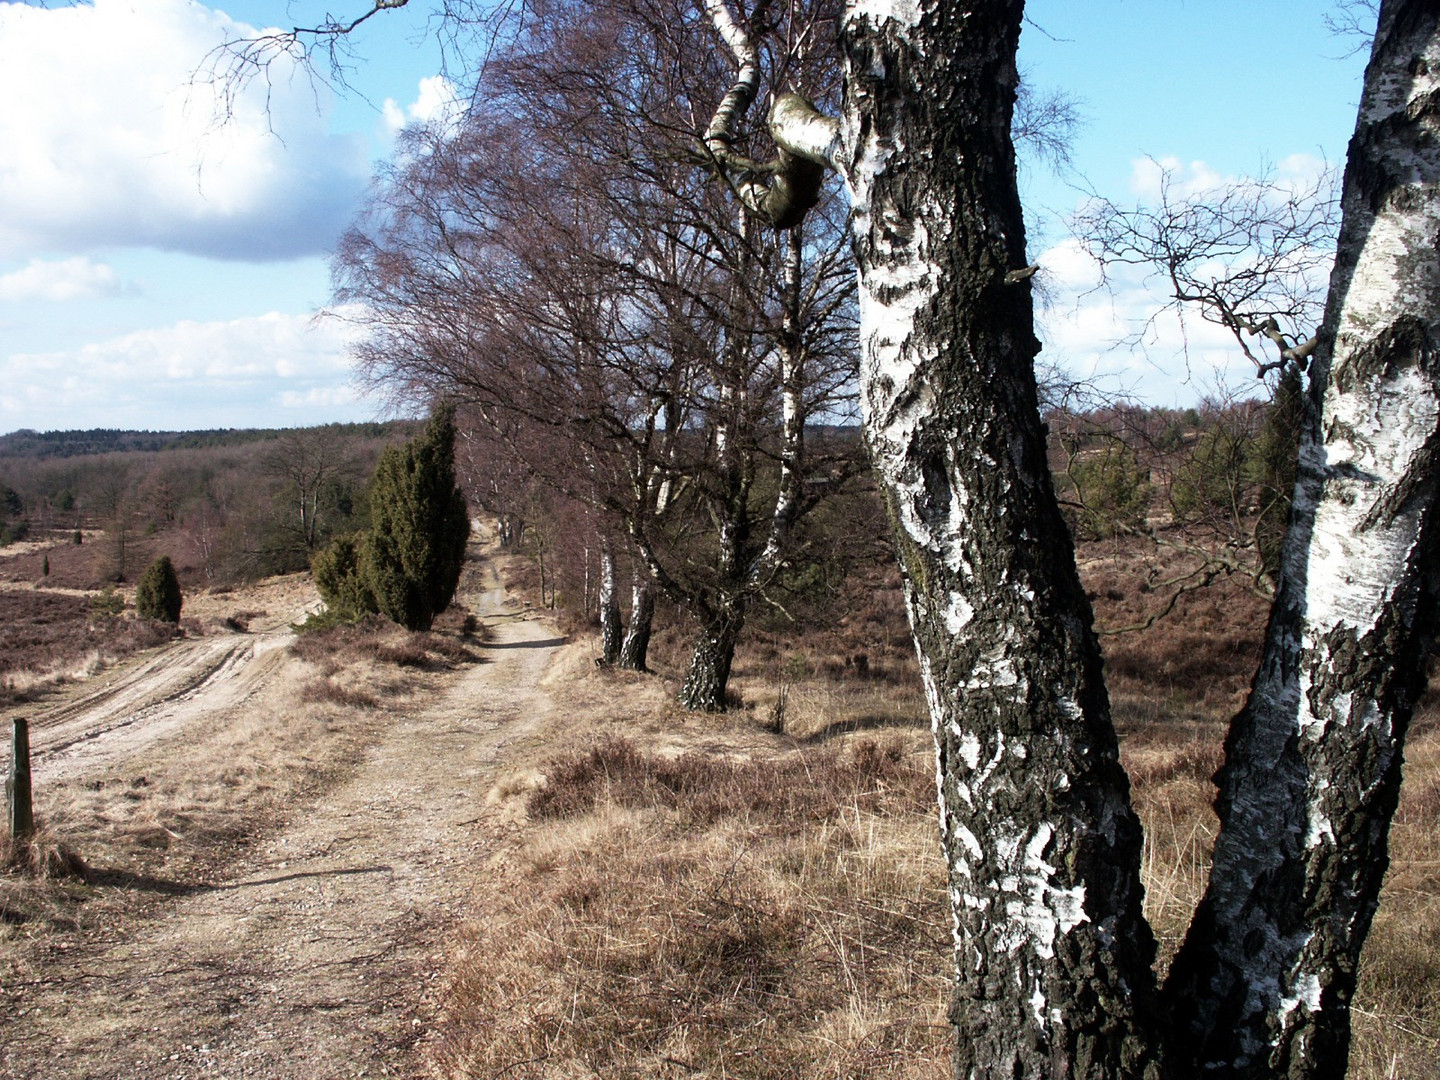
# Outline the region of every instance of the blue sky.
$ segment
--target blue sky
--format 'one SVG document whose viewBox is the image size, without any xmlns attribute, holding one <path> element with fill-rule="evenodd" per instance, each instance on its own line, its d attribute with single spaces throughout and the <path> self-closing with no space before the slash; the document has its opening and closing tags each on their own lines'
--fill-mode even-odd
<svg viewBox="0 0 1440 1080">
<path fill-rule="evenodd" d="M 343 324 L 313 317 L 329 300 L 328 249 L 357 209 L 373 168 L 387 153 L 397 124 L 445 108 L 446 91 L 423 0 L 411 0 L 416 10 L 376 15 L 354 42 L 353 92 L 337 96 L 279 72 L 267 113 L 255 87 L 228 125 L 216 126 L 209 90 L 188 80 L 207 50 L 239 24 L 258 27 L 313 19 L 322 6 L 299 0 L 261 0 L 211 7 L 182 0 L 98 0 L 92 5 L 47 8 L 0 2 L 0 94 L 10 105 L 0 119 L 0 431 L 96 427 L 164 428 L 286 426 L 382 416 L 352 385 Z M 1159 324 L 1144 351 L 1112 347 L 1156 302 L 1140 278 L 1120 282 L 1114 294 L 1092 292 L 1093 272 L 1065 237 L 1062 216 L 1076 205 L 1080 183 L 1122 202 L 1144 196 L 1158 160 L 1192 185 L 1242 177 L 1268 165 L 1302 174 L 1326 157 L 1339 164 L 1354 121 L 1363 57 L 1342 58 L 1353 43 L 1332 38 L 1321 22 L 1327 5 L 1287 0 L 1086 0 L 1031 0 L 1020 62 L 1036 87 L 1063 89 L 1078 99 L 1086 121 L 1075 142 L 1075 175 L 1060 179 L 1034 167 L 1025 173 L 1026 202 L 1045 227 L 1031 242 L 1057 298 L 1041 324 L 1048 357 L 1161 403 L 1187 403 L 1219 384 L 1247 390 L 1245 370 L 1222 335 L 1197 325 L 1187 328 L 1188 361 L 1180 356 L 1181 327 Z"/>
</svg>

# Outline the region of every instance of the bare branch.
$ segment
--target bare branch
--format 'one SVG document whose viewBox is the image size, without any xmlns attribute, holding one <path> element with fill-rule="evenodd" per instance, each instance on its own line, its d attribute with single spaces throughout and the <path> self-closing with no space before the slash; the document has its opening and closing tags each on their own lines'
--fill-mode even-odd
<svg viewBox="0 0 1440 1080">
<path fill-rule="evenodd" d="M 731 186 L 747 210 L 779 230 L 797 227 L 819 200 L 826 171 L 834 168 L 839 138 L 839 121 L 821 114 L 810 101 L 795 93 L 777 94 L 769 113 L 768 128 L 778 150 L 773 160 L 762 163 L 736 153 L 733 148 L 739 137 L 739 127 L 759 92 L 760 64 L 756 38 L 764 22 L 770 0 L 759 0 L 743 26 L 727 0 L 704 0 L 705 11 L 738 65 L 736 75 L 706 128 L 702 143 L 707 158 Z"/>
<path fill-rule="evenodd" d="M 1171 301 L 1160 312 L 1195 306 L 1203 319 L 1229 329 L 1260 378 L 1291 364 L 1302 366 L 1315 347 L 1314 329 L 1321 321 L 1324 290 L 1333 255 L 1339 217 L 1336 170 L 1326 169 L 1312 181 L 1290 184 L 1270 175 L 1214 188 L 1187 192 L 1169 169 L 1161 169 L 1156 204 L 1124 208 L 1097 196 L 1071 220 L 1073 230 L 1100 264 L 1107 283 L 1115 267 L 1134 265 L 1164 279 Z M 1273 358 L 1267 359 L 1251 347 L 1256 337 L 1270 347 Z"/>
</svg>

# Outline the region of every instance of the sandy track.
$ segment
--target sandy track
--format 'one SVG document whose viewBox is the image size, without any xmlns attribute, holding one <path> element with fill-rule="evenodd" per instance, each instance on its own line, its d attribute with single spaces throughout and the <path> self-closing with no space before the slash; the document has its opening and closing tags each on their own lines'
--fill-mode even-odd
<svg viewBox="0 0 1440 1080">
<path fill-rule="evenodd" d="M 184 641 L 106 675 L 103 684 L 62 705 L 31 716 L 31 749 L 37 781 L 55 782 L 93 771 L 99 764 L 159 741 L 201 715 L 239 706 L 263 687 L 266 675 L 282 661 L 281 651 L 294 635 L 274 633 L 252 637 L 237 635 Z"/>
<path fill-rule="evenodd" d="M 552 708 L 538 682 L 560 641 L 543 622 L 496 619 L 486 662 L 463 668 L 412 711 L 389 718 L 356 771 L 315 805 L 296 808 L 291 825 L 254 850 L 219 883 L 188 886 L 184 897 L 154 907 L 150 916 L 76 952 L 72 963 L 50 966 L 21 993 L 19 1014 L 6 1021 L 0 1044 L 0 1076 L 33 1078 L 328 1077 L 422 1075 L 416 1045 L 435 1009 L 435 981 L 447 932 L 466 912 L 465 867 L 483 861 L 490 839 L 483 802 L 501 767 L 507 743 L 536 730 Z M 236 664 L 220 650 L 193 656 L 188 679 L 157 672 L 157 683 L 185 687 L 173 695 L 159 688 L 159 711 L 125 726 L 141 731 L 160 717 L 182 714 L 169 730 L 183 730 L 186 707 L 244 708 L 246 685 L 264 686 L 265 661 Z M 496 586 L 483 600 L 492 609 L 501 600 Z M 221 678 L 228 663 L 244 674 Z M 84 712 L 59 724 L 81 723 Z"/>
</svg>

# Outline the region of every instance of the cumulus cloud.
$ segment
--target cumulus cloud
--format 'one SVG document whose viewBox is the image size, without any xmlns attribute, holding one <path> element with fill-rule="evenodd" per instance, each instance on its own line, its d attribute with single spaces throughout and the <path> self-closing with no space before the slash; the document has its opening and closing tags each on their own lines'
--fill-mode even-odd
<svg viewBox="0 0 1440 1080">
<path fill-rule="evenodd" d="M 0 146 L 5 146 L 5 168 L 0 171 L 0 249 L 14 256 L 91 251 L 103 246 L 144 246 L 221 258 L 263 260 L 323 252 L 347 222 L 370 171 L 362 138 L 328 135 L 324 92 L 282 59 L 272 68 L 270 86 L 255 81 L 236 98 L 226 120 L 222 87 L 194 79 L 209 52 L 225 39 L 254 35 L 254 29 L 190 0 L 97 0 L 92 4 L 49 8 L 0 3 L 0 99 L 10 104 L 0 114 Z"/>
<path fill-rule="evenodd" d="M 179 430 L 214 427 L 279 427 L 374 417 L 379 409 L 354 390 L 348 350 L 357 330 L 346 320 L 274 313 L 220 322 L 182 322 L 169 327 L 133 333 L 68 352 L 13 354 L 0 360 L 0 428 L 71 429 L 97 426 Z"/>
<path fill-rule="evenodd" d="M 393 136 L 408 124 L 415 123 L 451 128 L 462 118 L 465 106 L 453 83 L 438 74 L 419 81 L 417 99 L 404 109 L 392 98 L 386 98 L 382 110 L 384 127 L 387 135 Z"/>
<path fill-rule="evenodd" d="M 110 265 L 92 262 L 88 257 L 78 256 L 53 262 L 33 258 L 25 268 L 0 276 L 0 302 L 21 302 L 38 301 L 61 302 L 121 296 L 136 292 L 123 281 Z"/>
<path fill-rule="evenodd" d="M 1038 256 L 1045 302 L 1037 311 L 1038 332 L 1044 344 L 1043 361 L 1060 366 L 1072 378 L 1089 381 L 1107 393 L 1121 393 L 1159 405 L 1189 404 L 1206 395 L 1236 391 L 1244 395 L 1259 391 L 1254 369 L 1228 330 L 1201 318 L 1198 310 L 1170 308 L 1163 282 L 1142 267 L 1112 266 L 1106 276 L 1078 241 L 1070 238 Z"/>
</svg>

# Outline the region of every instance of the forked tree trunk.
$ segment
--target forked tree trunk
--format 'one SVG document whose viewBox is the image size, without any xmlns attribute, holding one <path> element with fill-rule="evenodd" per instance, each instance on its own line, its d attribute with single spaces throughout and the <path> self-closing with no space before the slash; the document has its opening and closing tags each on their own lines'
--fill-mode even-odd
<svg viewBox="0 0 1440 1080">
<path fill-rule="evenodd" d="M 1398 796 L 1404 735 L 1425 675 L 1425 654 L 1436 627 L 1437 486 L 1440 482 L 1440 12 L 1431 2 L 1384 3 L 1346 171 L 1342 228 L 1321 345 L 1312 364 L 1311 423 L 1302 444 L 1293 515 L 1262 663 L 1249 702 L 1230 732 L 1217 805 L 1222 821 L 1209 888 L 1166 987 L 1180 1027 L 1175 1048 L 1195 1075 L 1341 1078 L 1346 1072 L 1357 965 L 1388 861 L 1387 836 Z"/>
<path fill-rule="evenodd" d="M 634 570 L 630 621 L 620 647 L 618 666 L 623 669 L 641 672 L 647 671 L 647 657 L 652 628 L 656 597 L 656 588 L 653 578 L 637 565 Z"/>
<path fill-rule="evenodd" d="M 680 703 L 687 709 L 709 712 L 723 712 L 726 708 L 726 693 L 736 646 L 744 624 L 745 614 L 743 604 L 722 606 L 709 614 L 696 637 L 689 669 L 679 696 Z"/>
<path fill-rule="evenodd" d="M 602 649 L 601 662 L 606 665 L 614 665 L 620 660 L 622 632 L 621 616 L 616 583 L 615 553 L 608 540 L 603 540 L 601 545 L 600 560 L 599 612 L 601 628 Z"/>
<path fill-rule="evenodd" d="M 866 434 L 895 524 L 911 621 L 932 713 L 938 761 L 940 811 L 954 927 L 956 987 L 950 1013 L 956 1031 L 954 1073 L 957 1078 L 1134 1078 L 1158 1076 L 1152 937 L 1141 913 L 1141 836 L 1119 760 L 1089 607 L 1051 484 L 1036 398 L 1029 280 L 1006 277 L 1027 264 L 1010 135 L 1022 2 L 964 3 L 870 0 L 850 6 L 843 29 L 847 95 L 838 164 L 852 194 L 861 297 L 861 392 Z"/>
</svg>

